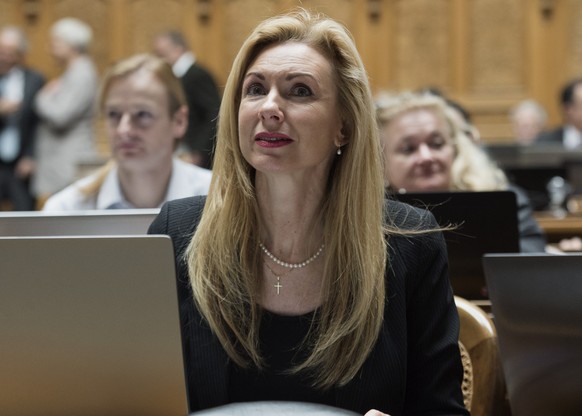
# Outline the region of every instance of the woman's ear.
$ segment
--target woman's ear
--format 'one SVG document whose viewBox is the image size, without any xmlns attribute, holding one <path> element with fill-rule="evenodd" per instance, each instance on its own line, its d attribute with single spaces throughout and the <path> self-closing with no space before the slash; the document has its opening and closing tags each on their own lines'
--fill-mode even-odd
<svg viewBox="0 0 582 416">
<path fill-rule="evenodd" d="M 336 147 L 340 147 L 348 143 L 348 141 L 346 138 L 345 127 L 343 124 L 339 131 L 335 141 L 335 145 Z"/>
<path fill-rule="evenodd" d="M 173 114 L 173 132 L 174 138 L 181 139 L 186 132 L 188 124 L 188 110 L 187 106 L 182 106 Z"/>
</svg>

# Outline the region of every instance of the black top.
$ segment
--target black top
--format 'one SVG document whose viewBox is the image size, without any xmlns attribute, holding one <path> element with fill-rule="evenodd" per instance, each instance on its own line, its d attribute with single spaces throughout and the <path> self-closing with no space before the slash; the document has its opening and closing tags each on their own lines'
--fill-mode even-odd
<svg viewBox="0 0 582 416">
<path fill-rule="evenodd" d="M 362 414 L 374 408 L 394 416 L 469 415 L 464 407 L 461 386 L 463 371 L 458 347 L 459 321 L 449 281 L 446 248 L 442 233 L 433 232 L 406 236 L 390 236 L 388 254 L 389 263 L 386 272 L 386 298 L 383 323 L 376 343 L 357 375 L 344 386 L 337 386 L 329 390 L 335 406 Z M 223 348 L 196 307 L 189 284 L 188 270 L 184 254 L 199 221 L 205 202 L 205 197 L 193 197 L 171 201 L 165 204 L 149 229 L 150 234 L 167 234 L 171 236 L 176 256 L 177 277 L 185 366 L 190 410 L 194 411 L 234 403 L 233 394 L 243 395 L 245 386 L 230 380 L 232 364 Z M 387 221 L 406 230 L 437 226 L 431 213 L 391 200 L 386 206 Z M 280 389 L 295 389 L 292 379 L 279 377 Z M 290 345 L 283 345 L 282 350 L 293 348 L 293 339 Z M 321 396 L 317 400 L 325 403 L 327 396 Z M 305 393 L 296 393 L 303 395 L 310 389 L 303 387 Z"/>
<path fill-rule="evenodd" d="M 322 392 L 311 387 L 308 375 L 288 374 L 287 370 L 302 361 L 306 356 L 306 347 L 304 340 L 313 319 L 314 313 L 298 316 L 286 316 L 264 311 L 260 328 L 260 348 L 265 361 L 265 368 L 260 370 L 255 367 L 247 369 L 243 369 L 231 363 L 229 378 L 229 398 L 234 402 L 259 401 L 297 401 L 318 403 L 335 406 L 333 395 L 328 392 Z"/>
</svg>

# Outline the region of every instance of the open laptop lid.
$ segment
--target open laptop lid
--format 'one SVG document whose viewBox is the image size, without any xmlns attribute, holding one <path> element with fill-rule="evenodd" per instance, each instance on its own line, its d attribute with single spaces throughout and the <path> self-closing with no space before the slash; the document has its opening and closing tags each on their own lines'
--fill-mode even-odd
<svg viewBox="0 0 582 416">
<path fill-rule="evenodd" d="M 0 212 L 0 236 L 37 236 L 80 235 L 146 235 L 149 226 L 159 212 L 159 209 L 129 209 L 127 210 L 96 210 L 52 212 L 37 211 L 19 212 Z"/>
<path fill-rule="evenodd" d="M 74 237 L 0 238 L 0 414 L 25 416 L 52 415 L 66 416 L 95 415 L 183 416 L 187 414 L 187 400 L 181 341 L 172 243 L 168 236 L 135 236 L 131 237 Z"/>
<path fill-rule="evenodd" d="M 472 300 L 488 298 L 481 259 L 484 253 L 497 252 L 519 252 L 519 238 L 516 196 L 512 191 L 493 191 L 491 192 L 447 192 L 394 194 L 394 198 L 418 207 L 428 209 L 433 213 L 440 226 L 457 225 L 456 229 L 444 232 L 449 257 L 449 272 L 454 294 Z"/>
<path fill-rule="evenodd" d="M 560 415 L 578 415 L 582 413 L 582 254 L 555 255 L 545 254 L 489 254 L 484 256 L 483 260 L 498 337 L 501 358 L 513 416 Z"/>
</svg>

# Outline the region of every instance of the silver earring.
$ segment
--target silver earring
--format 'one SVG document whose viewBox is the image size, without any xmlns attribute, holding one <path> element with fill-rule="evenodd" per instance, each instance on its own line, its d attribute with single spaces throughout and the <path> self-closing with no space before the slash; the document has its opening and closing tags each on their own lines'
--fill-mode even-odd
<svg viewBox="0 0 582 416">
<path fill-rule="evenodd" d="M 336 153 L 338 154 L 336 155 L 341 155 L 342 153 L 341 147 L 338 147 Z"/>
</svg>

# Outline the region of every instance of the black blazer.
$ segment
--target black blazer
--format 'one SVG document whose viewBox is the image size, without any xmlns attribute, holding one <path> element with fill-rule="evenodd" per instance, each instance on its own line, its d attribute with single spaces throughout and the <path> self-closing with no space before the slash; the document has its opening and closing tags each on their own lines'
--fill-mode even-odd
<svg viewBox="0 0 582 416">
<path fill-rule="evenodd" d="M 357 376 L 344 387 L 334 388 L 335 406 L 352 410 L 362 414 L 373 407 L 394 416 L 407 415 L 469 415 L 463 405 L 461 389 L 462 369 L 458 347 L 458 316 L 449 282 L 446 247 L 441 233 L 429 233 L 424 235 L 390 237 L 389 265 L 386 275 L 387 288 L 384 322 L 376 345 Z M 172 238 L 175 250 L 184 354 L 190 407 L 191 411 L 217 406 L 229 403 L 228 386 L 229 358 L 195 307 L 188 281 L 188 275 L 184 252 L 198 224 L 205 202 L 205 197 L 193 197 L 167 202 L 150 227 L 149 234 L 169 234 Z M 387 205 L 387 217 L 398 227 L 414 228 L 423 223 L 433 227 L 436 223 L 431 214 L 391 200 Z"/>
<path fill-rule="evenodd" d="M 32 156 L 34 147 L 34 142 L 39 119 L 33 108 L 34 97 L 44 84 L 44 77 L 39 73 L 26 67 L 24 70 L 24 87 L 22 103 L 16 115 L 18 121 L 18 125 L 20 140 L 20 149 L 16 161 L 24 156 Z M 0 131 L 5 127 L 6 120 L 0 116 Z"/>
<path fill-rule="evenodd" d="M 563 146 L 564 128 L 559 126 L 558 128 L 551 130 L 541 132 L 537 137 L 534 142 L 534 144 L 545 145 L 550 145 Z"/>
<path fill-rule="evenodd" d="M 206 155 L 207 160 L 207 164 L 209 164 L 213 147 L 213 140 L 215 136 L 216 121 L 221 101 L 218 88 L 211 74 L 203 67 L 195 63 L 186 72 L 181 79 L 189 109 L 188 123 L 188 127 L 184 137 L 185 144 L 189 149 L 199 151 Z"/>
</svg>

